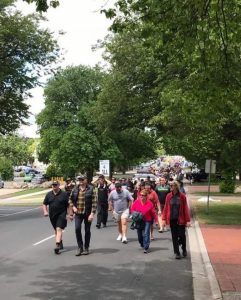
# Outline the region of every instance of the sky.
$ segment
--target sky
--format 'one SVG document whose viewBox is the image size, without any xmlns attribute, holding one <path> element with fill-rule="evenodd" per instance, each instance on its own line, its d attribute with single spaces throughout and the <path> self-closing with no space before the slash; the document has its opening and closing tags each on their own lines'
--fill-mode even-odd
<svg viewBox="0 0 241 300">
<path fill-rule="evenodd" d="M 101 54 L 102 54 L 101 50 L 92 52 L 92 46 L 96 44 L 98 40 L 102 40 L 108 33 L 108 27 L 110 26 L 111 22 L 105 18 L 104 14 L 101 14 L 100 11 L 103 7 L 107 8 L 113 5 L 114 0 L 60 0 L 60 6 L 56 8 L 50 8 L 44 15 L 48 20 L 43 26 L 47 27 L 54 33 L 60 47 L 63 48 L 64 54 L 64 61 L 60 64 L 63 68 L 69 65 L 77 65 L 81 64 L 93 66 L 98 63 L 104 63 Z M 35 115 L 39 113 L 44 107 L 43 88 L 39 87 L 32 90 L 31 91 L 33 98 L 27 100 L 27 104 L 30 105 L 30 109 L 31 115 L 28 121 L 32 124 L 29 126 L 21 126 L 19 133 L 22 135 L 29 137 L 36 137 L 36 133 L 37 127 L 35 123 Z M 16 7 L 24 14 L 35 12 L 35 6 L 27 4 L 21 0 L 18 0 Z M 58 31 L 63 31 L 65 35 L 58 35 Z"/>
</svg>

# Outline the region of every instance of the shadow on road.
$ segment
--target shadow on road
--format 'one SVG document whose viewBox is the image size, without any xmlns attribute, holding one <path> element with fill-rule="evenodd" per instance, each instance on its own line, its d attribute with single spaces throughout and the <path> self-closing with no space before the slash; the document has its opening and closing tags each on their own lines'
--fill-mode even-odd
<svg viewBox="0 0 241 300">
<path fill-rule="evenodd" d="M 65 266 L 52 270 L 43 270 L 37 281 L 30 282 L 32 286 L 37 286 L 43 290 L 40 292 L 26 293 L 24 296 L 30 299 L 77 299 L 100 300 L 133 300 L 146 299 L 150 300 L 163 299 L 176 299 L 191 300 L 190 290 L 192 289 L 192 283 L 189 272 L 184 272 L 180 264 L 178 269 L 176 265 L 181 262 L 174 261 L 162 262 L 156 260 L 147 262 L 143 261 L 137 261 L 130 264 L 117 264 L 110 268 L 91 264 Z M 161 275 L 165 269 L 165 277 Z M 98 249 L 105 252 L 108 249 Z M 116 249 L 110 249 L 111 252 Z M 175 279 L 175 285 L 172 284 Z"/>
</svg>

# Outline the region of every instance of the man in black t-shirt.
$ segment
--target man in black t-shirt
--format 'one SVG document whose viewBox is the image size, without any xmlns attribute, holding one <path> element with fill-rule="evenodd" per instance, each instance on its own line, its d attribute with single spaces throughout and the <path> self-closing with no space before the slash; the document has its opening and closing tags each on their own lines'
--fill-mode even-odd
<svg viewBox="0 0 241 300">
<path fill-rule="evenodd" d="M 60 189 L 60 186 L 58 181 L 53 181 L 52 186 L 52 191 L 51 191 L 47 193 L 43 202 L 43 212 L 45 217 L 49 216 L 50 220 L 51 223 L 55 231 L 56 245 L 54 252 L 59 255 L 61 249 L 63 249 L 63 245 L 62 240 L 63 229 L 67 226 L 67 219 L 66 219 L 68 204 L 68 194 Z"/>
</svg>

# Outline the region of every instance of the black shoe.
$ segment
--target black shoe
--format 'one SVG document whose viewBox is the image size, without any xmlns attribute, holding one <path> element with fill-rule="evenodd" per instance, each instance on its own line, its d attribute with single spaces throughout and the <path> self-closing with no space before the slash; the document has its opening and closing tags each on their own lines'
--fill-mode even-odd
<svg viewBox="0 0 241 300">
<path fill-rule="evenodd" d="M 100 224 L 96 224 L 96 228 L 100 229 L 101 225 Z"/>
<path fill-rule="evenodd" d="M 177 259 L 181 259 L 181 257 L 180 253 L 178 254 L 176 254 L 175 258 Z"/>
<path fill-rule="evenodd" d="M 56 246 L 54 250 L 55 254 L 59 254 L 60 252 L 60 243 L 56 243 Z"/>
<path fill-rule="evenodd" d="M 83 253 L 83 249 L 82 248 L 78 248 L 76 252 L 75 256 L 81 256 Z"/>
<path fill-rule="evenodd" d="M 89 253 L 89 249 L 88 248 L 84 250 L 82 254 L 84 255 L 88 255 Z"/>
<path fill-rule="evenodd" d="M 64 246 L 63 248 L 63 243 L 61 239 L 60 244 L 60 250 L 63 250 Z"/>
<path fill-rule="evenodd" d="M 187 257 L 187 251 L 185 249 L 182 254 L 183 254 L 183 257 Z"/>
<path fill-rule="evenodd" d="M 103 223 L 103 227 L 106 227 L 108 225 L 104 224 Z"/>
</svg>

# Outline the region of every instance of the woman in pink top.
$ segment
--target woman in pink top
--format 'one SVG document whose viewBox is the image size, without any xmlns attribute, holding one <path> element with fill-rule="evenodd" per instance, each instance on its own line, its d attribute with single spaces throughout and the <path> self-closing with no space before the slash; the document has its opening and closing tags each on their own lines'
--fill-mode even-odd
<svg viewBox="0 0 241 300">
<path fill-rule="evenodd" d="M 157 219 L 153 203 L 149 200 L 148 201 L 147 196 L 148 194 L 146 190 L 142 190 L 140 194 L 140 198 L 136 198 L 138 199 L 132 204 L 131 208 L 131 212 L 138 212 L 142 213 L 143 217 L 143 226 L 140 227 L 142 228 L 137 229 L 138 240 L 141 246 L 144 250 L 144 253 L 148 253 L 148 251 L 150 243 L 150 228 L 153 221 Z"/>
</svg>

